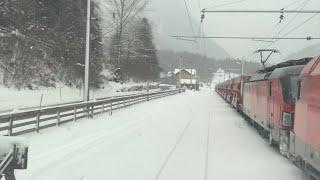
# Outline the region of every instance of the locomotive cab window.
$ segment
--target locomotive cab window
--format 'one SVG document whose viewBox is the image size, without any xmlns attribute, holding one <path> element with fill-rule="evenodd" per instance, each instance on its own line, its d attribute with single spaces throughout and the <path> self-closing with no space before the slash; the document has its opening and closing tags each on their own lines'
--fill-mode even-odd
<svg viewBox="0 0 320 180">
<path fill-rule="evenodd" d="M 282 89 L 285 102 L 290 103 L 294 103 L 297 99 L 299 96 L 299 87 L 297 85 L 299 81 L 300 80 L 299 75 L 291 75 L 293 76 L 286 77 L 281 80 L 282 85 Z"/>
</svg>

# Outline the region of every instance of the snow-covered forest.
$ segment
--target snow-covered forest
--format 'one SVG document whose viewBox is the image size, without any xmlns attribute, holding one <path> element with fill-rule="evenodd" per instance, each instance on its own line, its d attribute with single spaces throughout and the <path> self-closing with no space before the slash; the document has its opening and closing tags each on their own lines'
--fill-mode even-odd
<svg viewBox="0 0 320 180">
<path fill-rule="evenodd" d="M 58 83 L 74 87 L 81 87 L 84 75 L 85 46 L 87 2 L 86 0 L 56 0 L 52 1 L 38 0 L 4 0 L 0 2 L 0 64 L 1 84 L 7 87 L 24 88 L 32 89 L 38 86 L 51 87 L 55 87 Z M 91 13 L 90 70 L 90 86 L 96 88 L 105 82 L 116 68 L 121 68 L 124 74 L 125 80 L 129 79 L 142 80 L 154 80 L 158 78 L 160 69 L 158 66 L 155 47 L 153 41 L 152 28 L 146 18 L 140 16 L 147 2 L 144 0 L 118 0 L 114 1 L 105 1 L 108 5 L 107 12 L 104 8 L 104 12 L 109 14 L 113 17 L 106 24 L 104 15 L 101 11 L 101 3 L 92 0 Z M 103 25 L 109 24 L 110 33 L 105 33 Z M 112 41 L 106 41 L 104 40 L 111 37 Z"/>
</svg>

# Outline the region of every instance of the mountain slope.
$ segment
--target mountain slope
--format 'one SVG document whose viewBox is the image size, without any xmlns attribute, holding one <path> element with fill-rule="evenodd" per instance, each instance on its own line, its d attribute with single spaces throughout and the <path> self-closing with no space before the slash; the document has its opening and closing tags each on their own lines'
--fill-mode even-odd
<svg viewBox="0 0 320 180">
<path fill-rule="evenodd" d="M 304 48 L 297 52 L 290 55 L 285 59 L 298 59 L 306 57 L 310 57 L 319 56 L 320 54 L 320 43 L 318 44 L 317 44 Z"/>
<path fill-rule="evenodd" d="M 172 35 L 192 35 L 193 33 L 191 29 L 187 14 L 182 0 L 152 0 L 149 5 L 147 9 L 145 14 L 151 21 L 154 28 L 154 35 L 156 43 L 158 49 L 166 50 L 182 51 L 186 51 L 196 53 L 206 53 L 207 56 L 217 58 L 224 58 L 229 57 L 229 54 L 221 47 L 212 40 L 202 40 L 197 44 L 187 41 L 183 41 L 170 37 Z M 193 29 L 195 35 L 199 35 L 199 29 L 200 31 L 198 20 L 200 21 L 200 16 L 199 19 L 192 19 Z"/>
</svg>

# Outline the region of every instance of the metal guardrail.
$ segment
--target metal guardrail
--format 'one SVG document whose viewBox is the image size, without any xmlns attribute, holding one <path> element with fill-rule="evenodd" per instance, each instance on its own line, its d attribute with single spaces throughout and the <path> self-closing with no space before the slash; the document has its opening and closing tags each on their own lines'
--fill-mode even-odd
<svg viewBox="0 0 320 180">
<path fill-rule="evenodd" d="M 80 103 L 84 101 L 82 100 L 78 100 L 76 101 L 72 101 L 61 103 L 50 104 L 41 106 L 41 108 L 53 107 L 69 104 Z M 96 100 L 102 100 L 114 98 L 119 97 L 121 97 L 133 95 L 144 94 L 142 93 L 132 93 L 134 94 L 129 94 L 117 96 L 111 96 L 100 98 L 96 98 Z M 37 109 L 35 110 L 39 109 L 39 106 L 35 106 L 31 107 L 19 108 L 20 111 L 25 111 L 32 110 Z M 5 109 L 0 111 L 0 117 L 1 115 L 1 114 L 8 113 L 15 111 L 15 109 Z M 157 90 L 159 91 L 152 91 L 154 92 L 158 92 L 162 90 Z"/>
<path fill-rule="evenodd" d="M 1 176 L 4 172 L 6 169 L 10 164 L 13 160 L 14 159 L 13 152 L 9 152 L 4 158 L 5 159 L 1 159 L 0 164 L 0 179 L 1 177 Z"/>
<path fill-rule="evenodd" d="M 112 115 L 113 110 L 123 108 L 131 105 L 150 100 L 167 96 L 176 94 L 184 91 L 184 89 L 176 89 L 174 90 L 163 91 L 157 92 L 136 94 L 130 95 L 111 97 L 98 99 L 87 102 L 81 102 L 69 103 L 61 105 L 45 107 L 38 109 L 24 110 L 16 112 L 11 112 L 0 114 L 0 135 L 11 136 L 15 136 L 35 131 L 38 132 L 43 129 L 55 126 L 59 126 L 66 123 L 78 120 L 85 117 L 91 118 L 95 115 L 104 113 L 108 112 Z"/>
</svg>

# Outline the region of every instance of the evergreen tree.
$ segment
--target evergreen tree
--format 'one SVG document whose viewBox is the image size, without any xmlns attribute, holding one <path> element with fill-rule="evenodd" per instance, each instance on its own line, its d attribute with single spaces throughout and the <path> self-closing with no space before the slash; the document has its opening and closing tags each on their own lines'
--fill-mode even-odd
<svg viewBox="0 0 320 180">
<path fill-rule="evenodd" d="M 151 26 L 148 21 L 147 18 L 142 18 L 140 22 L 137 27 L 138 29 L 137 39 L 135 47 L 138 47 L 136 51 L 137 55 L 138 55 L 136 60 L 136 62 L 137 60 L 139 65 L 135 68 L 137 76 L 141 79 L 150 80 L 157 80 L 159 77 L 160 70 L 155 46 L 153 40 L 153 35 Z"/>
<path fill-rule="evenodd" d="M 79 80 L 84 78 L 84 68 L 83 68 L 85 52 L 86 10 L 86 0 L 20 0 L 4 0 L 0 7 L 0 29 L 4 38 L 0 38 L 0 67 L 3 73 L 3 84 L 9 86 L 13 85 L 19 88 L 32 84 L 48 86 L 54 86 L 56 81 L 60 81 L 67 85 L 71 86 L 76 85 Z M 98 9 L 96 4 L 92 2 L 91 44 L 91 77 L 91 85 L 97 87 L 101 81 L 100 73 L 104 64 L 104 59 L 102 45 L 102 38 L 100 26 Z"/>
<path fill-rule="evenodd" d="M 113 61 L 110 61 L 116 66 L 120 66 L 122 75 L 125 79 L 129 78 L 138 81 L 152 80 L 153 81 L 158 80 L 160 71 L 157 55 L 157 51 L 154 44 L 152 30 L 151 26 L 146 18 L 138 19 L 133 21 L 129 24 L 127 29 L 123 32 L 122 45 L 121 43 L 122 51 L 120 61 L 121 62 L 117 62 L 118 50 L 117 43 L 118 43 L 116 34 L 112 37 L 110 48 L 110 56 Z"/>
</svg>

